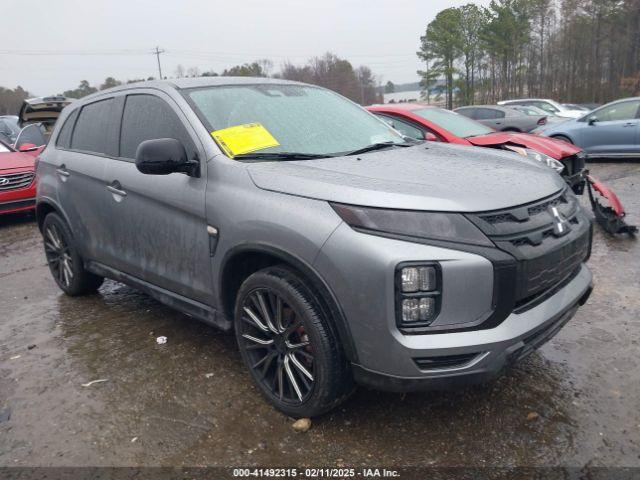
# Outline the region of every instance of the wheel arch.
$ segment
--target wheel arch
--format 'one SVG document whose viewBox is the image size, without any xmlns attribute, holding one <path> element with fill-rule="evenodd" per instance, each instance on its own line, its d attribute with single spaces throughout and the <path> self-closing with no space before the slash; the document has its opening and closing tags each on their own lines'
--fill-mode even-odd
<svg viewBox="0 0 640 480">
<path fill-rule="evenodd" d="M 38 200 L 36 204 L 36 219 L 38 227 L 41 233 L 45 217 L 50 213 L 55 213 L 62 217 L 71 232 L 71 225 L 68 219 L 58 204 L 53 200 L 49 198 L 44 198 Z"/>
<path fill-rule="evenodd" d="M 572 137 L 571 135 L 564 133 L 555 133 L 550 135 L 549 134 L 549 138 L 552 138 L 556 140 L 564 141 L 564 139 L 568 139 L 571 143 L 575 145 L 575 141 Z"/>
<path fill-rule="evenodd" d="M 291 268 L 305 279 L 309 281 L 314 290 L 320 295 L 321 306 L 330 325 L 340 342 L 346 357 L 352 362 L 357 362 L 357 355 L 353 339 L 344 314 L 335 295 L 328 284 L 313 267 L 303 260 L 290 253 L 276 247 L 266 244 L 245 244 L 234 247 L 225 254 L 219 270 L 218 283 L 220 287 L 219 298 L 222 312 L 228 318 L 233 319 L 233 313 L 236 295 L 243 281 L 257 271 L 270 266 L 279 265 L 285 265 Z"/>
</svg>

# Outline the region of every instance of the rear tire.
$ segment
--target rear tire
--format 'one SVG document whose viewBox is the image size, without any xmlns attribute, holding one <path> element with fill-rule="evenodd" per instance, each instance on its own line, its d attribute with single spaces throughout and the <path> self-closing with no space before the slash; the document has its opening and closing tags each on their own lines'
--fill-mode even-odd
<svg viewBox="0 0 640 480">
<path fill-rule="evenodd" d="M 100 287 L 104 279 L 85 270 L 83 261 L 66 222 L 58 215 L 54 213 L 49 213 L 44 220 L 42 229 L 47 262 L 53 277 L 61 290 L 70 296 L 76 296 L 93 293 Z"/>
<path fill-rule="evenodd" d="M 235 315 L 235 332 L 242 357 L 249 370 L 253 380 L 267 400 L 277 409 L 289 416 L 296 418 L 317 416 L 330 410 L 346 399 L 353 390 L 353 382 L 350 369 L 339 342 L 322 310 L 317 295 L 296 272 L 283 266 L 274 266 L 255 272 L 243 282 L 236 298 Z"/>
</svg>

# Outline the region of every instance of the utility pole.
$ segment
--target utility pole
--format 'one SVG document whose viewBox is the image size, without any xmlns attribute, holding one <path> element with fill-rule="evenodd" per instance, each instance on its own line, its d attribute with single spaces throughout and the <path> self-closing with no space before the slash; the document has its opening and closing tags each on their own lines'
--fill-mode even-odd
<svg viewBox="0 0 640 480">
<path fill-rule="evenodd" d="M 152 53 L 156 55 L 157 59 L 159 75 L 159 79 L 162 80 L 163 78 L 162 74 L 160 58 L 160 54 L 165 52 L 165 50 L 160 48 L 161 47 L 156 46 L 155 51 Z"/>
</svg>

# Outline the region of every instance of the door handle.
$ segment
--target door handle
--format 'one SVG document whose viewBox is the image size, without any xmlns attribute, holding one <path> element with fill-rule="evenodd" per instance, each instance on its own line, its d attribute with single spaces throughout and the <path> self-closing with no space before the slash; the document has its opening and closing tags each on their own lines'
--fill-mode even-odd
<svg viewBox="0 0 640 480">
<path fill-rule="evenodd" d="M 120 197 L 125 197 L 127 194 L 127 192 L 123 190 L 121 185 L 118 181 L 114 181 L 111 185 L 107 186 L 107 190 L 111 192 L 113 194 Z"/>
<path fill-rule="evenodd" d="M 627 123 L 622 126 L 625 127 L 630 127 L 637 126 L 637 123 L 633 122 L 627 122 Z"/>
<path fill-rule="evenodd" d="M 67 170 L 65 165 L 63 164 L 58 168 L 56 170 L 57 174 L 63 177 L 69 177 L 70 175 L 69 171 Z"/>
</svg>

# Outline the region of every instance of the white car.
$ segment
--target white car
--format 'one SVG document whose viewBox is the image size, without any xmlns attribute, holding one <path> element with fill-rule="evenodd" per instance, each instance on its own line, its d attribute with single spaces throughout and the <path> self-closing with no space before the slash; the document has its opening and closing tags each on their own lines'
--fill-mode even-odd
<svg viewBox="0 0 640 480">
<path fill-rule="evenodd" d="M 585 110 L 575 110 L 568 108 L 561 104 L 551 99 L 516 99 L 497 102 L 499 105 L 507 105 L 511 106 L 516 105 L 537 107 L 552 115 L 567 118 L 579 118 L 585 115 Z"/>
</svg>

